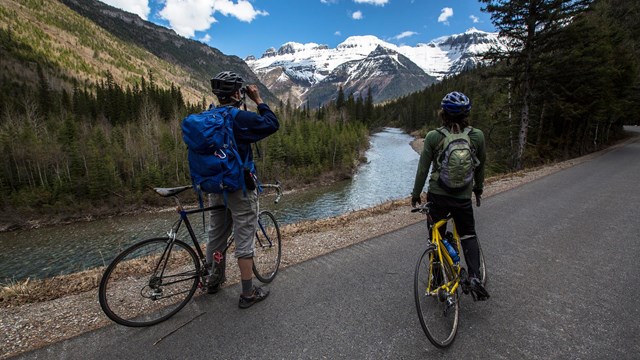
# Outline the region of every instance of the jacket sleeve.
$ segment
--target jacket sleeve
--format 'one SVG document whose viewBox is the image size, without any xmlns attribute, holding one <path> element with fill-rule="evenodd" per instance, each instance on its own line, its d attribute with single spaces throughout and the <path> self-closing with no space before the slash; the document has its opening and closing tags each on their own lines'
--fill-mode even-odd
<svg viewBox="0 0 640 360">
<path fill-rule="evenodd" d="M 431 131 L 425 136 L 424 146 L 422 152 L 421 152 L 412 193 L 412 197 L 417 197 L 421 194 L 428 176 L 430 167 L 435 155 L 434 154 L 437 144 L 438 133 L 435 131 Z"/>
<path fill-rule="evenodd" d="M 485 141 L 484 135 L 482 131 L 478 129 L 474 129 L 474 132 L 476 132 L 476 155 L 479 161 L 479 165 L 475 168 L 474 177 L 474 181 L 473 190 L 483 190 L 484 185 L 485 171 L 486 156 Z"/>
<path fill-rule="evenodd" d="M 244 143 L 253 143 L 263 139 L 279 130 L 279 121 L 268 105 L 263 103 L 258 105 L 258 114 L 250 111 L 239 111 L 235 119 L 234 126 L 234 134 L 236 141 Z"/>
</svg>

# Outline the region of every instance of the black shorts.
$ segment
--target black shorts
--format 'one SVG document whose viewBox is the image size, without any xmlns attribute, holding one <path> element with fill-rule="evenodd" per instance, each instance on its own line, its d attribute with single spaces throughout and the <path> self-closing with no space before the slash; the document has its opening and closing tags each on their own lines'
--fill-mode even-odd
<svg viewBox="0 0 640 360">
<path fill-rule="evenodd" d="M 428 193 L 428 201 L 432 203 L 430 214 L 435 222 L 445 218 L 450 212 L 454 220 L 456 228 L 460 237 L 471 235 L 476 236 L 472 203 L 472 199 L 459 199 L 443 195 Z"/>
</svg>

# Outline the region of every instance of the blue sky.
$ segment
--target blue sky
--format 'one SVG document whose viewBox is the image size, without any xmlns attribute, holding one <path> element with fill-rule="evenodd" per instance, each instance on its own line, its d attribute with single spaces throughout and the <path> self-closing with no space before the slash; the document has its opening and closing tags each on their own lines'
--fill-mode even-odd
<svg viewBox="0 0 640 360">
<path fill-rule="evenodd" d="M 172 29 L 182 36 L 200 41 L 218 49 L 228 55 L 236 55 L 243 58 L 249 55 L 260 57 L 265 50 L 271 47 L 277 48 L 287 42 L 327 44 L 332 49 L 351 35 L 374 35 L 383 40 L 399 45 L 414 45 L 427 42 L 441 36 L 461 33 L 472 27 L 489 32 L 495 31 L 488 14 L 481 11 L 482 6 L 478 0 L 182 0 L 100 0 L 108 4 L 136 14 L 149 21 Z"/>
</svg>

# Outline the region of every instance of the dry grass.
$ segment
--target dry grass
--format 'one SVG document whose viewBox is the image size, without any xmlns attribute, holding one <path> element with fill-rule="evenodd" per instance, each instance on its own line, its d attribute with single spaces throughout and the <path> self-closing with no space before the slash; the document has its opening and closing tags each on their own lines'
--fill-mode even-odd
<svg viewBox="0 0 640 360">
<path fill-rule="evenodd" d="M 68 275 L 57 276 L 50 278 L 38 280 L 27 279 L 24 281 L 11 283 L 4 286 L 0 290 L 0 307 L 7 307 L 20 306 L 25 304 L 52 300 L 67 295 L 82 293 L 97 288 L 104 268 L 98 268 Z"/>
</svg>

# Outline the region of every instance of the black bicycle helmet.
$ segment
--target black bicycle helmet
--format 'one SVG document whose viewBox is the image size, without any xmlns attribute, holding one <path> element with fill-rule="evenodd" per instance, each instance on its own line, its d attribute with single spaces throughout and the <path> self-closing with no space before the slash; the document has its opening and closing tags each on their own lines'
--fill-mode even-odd
<svg viewBox="0 0 640 360">
<path fill-rule="evenodd" d="M 441 108 L 446 112 L 451 115 L 466 115 L 470 112 L 471 108 L 471 101 L 467 96 L 462 93 L 457 91 L 454 91 L 449 93 L 442 99 L 441 104 Z"/>
<path fill-rule="evenodd" d="M 244 80 L 234 72 L 226 71 L 221 72 L 211 79 L 211 85 L 213 93 L 217 96 L 222 97 L 230 97 L 238 90 L 243 86 Z"/>
</svg>

